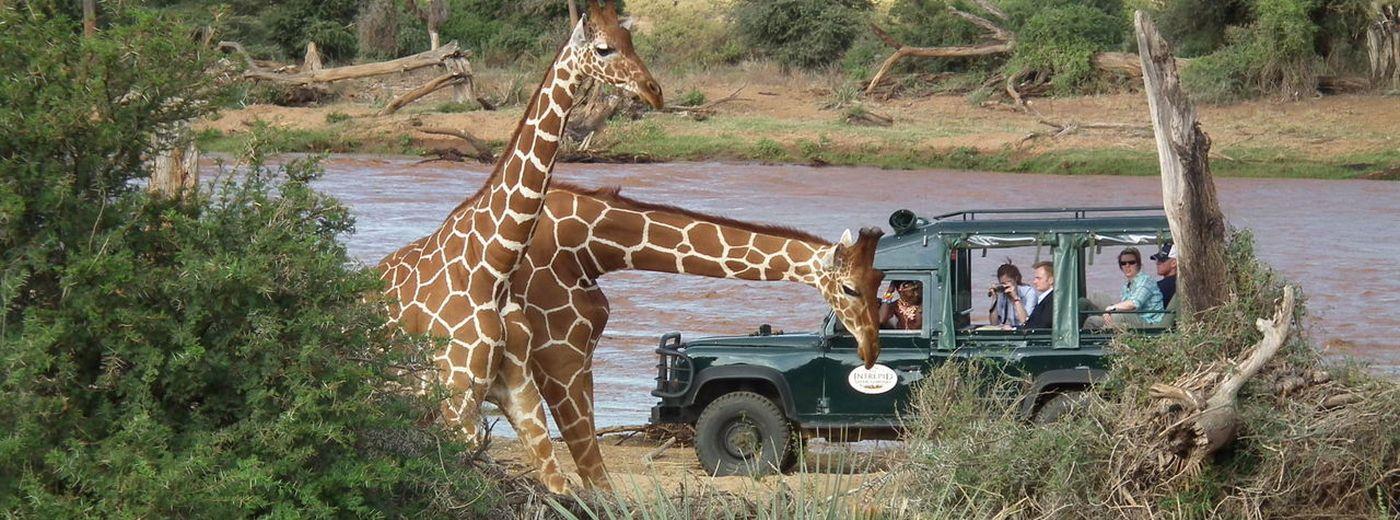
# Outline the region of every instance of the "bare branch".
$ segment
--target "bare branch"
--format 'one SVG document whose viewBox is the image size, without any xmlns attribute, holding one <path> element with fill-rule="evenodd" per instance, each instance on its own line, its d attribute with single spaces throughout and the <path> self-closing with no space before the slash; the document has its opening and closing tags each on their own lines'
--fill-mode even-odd
<svg viewBox="0 0 1400 520">
<path fill-rule="evenodd" d="M 949 10 L 956 15 L 965 19 L 974 24 L 987 30 L 992 33 L 993 38 L 1003 41 L 1012 41 L 1013 35 L 1001 27 L 986 19 L 957 9 L 949 5 Z"/>
<path fill-rule="evenodd" d="M 987 12 L 1004 21 L 1009 19 L 1006 13 L 996 6 L 987 0 L 971 0 L 977 5 Z"/>
</svg>

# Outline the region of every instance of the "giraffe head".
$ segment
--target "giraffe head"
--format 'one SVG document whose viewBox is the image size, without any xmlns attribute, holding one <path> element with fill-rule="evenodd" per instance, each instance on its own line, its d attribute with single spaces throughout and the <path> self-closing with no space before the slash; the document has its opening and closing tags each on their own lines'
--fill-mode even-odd
<svg viewBox="0 0 1400 520">
<path fill-rule="evenodd" d="M 878 318 L 879 310 L 878 290 L 883 278 L 883 273 L 872 266 L 878 240 L 884 233 L 877 228 L 864 228 L 856 238 L 849 229 L 845 231 L 840 241 L 819 254 L 816 285 L 835 312 L 836 316 L 855 337 L 858 344 L 858 354 L 868 368 L 874 364 L 879 354 Z"/>
<path fill-rule="evenodd" d="M 654 108 L 663 108 L 663 91 L 634 50 L 631 33 L 632 21 L 619 15 L 614 2 L 610 0 L 605 4 L 600 0 L 585 0 L 587 10 L 575 28 L 568 44 L 578 58 L 580 69 L 584 75 L 626 90 L 638 96 Z"/>
</svg>

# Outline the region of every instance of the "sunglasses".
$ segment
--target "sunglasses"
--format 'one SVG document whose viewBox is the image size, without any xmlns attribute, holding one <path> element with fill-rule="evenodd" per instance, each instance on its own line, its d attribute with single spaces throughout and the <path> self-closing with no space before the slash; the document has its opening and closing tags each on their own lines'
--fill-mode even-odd
<svg viewBox="0 0 1400 520">
<path fill-rule="evenodd" d="M 1119 263 L 1120 267 L 1124 266 L 1135 265 L 1136 265 L 1140 262 L 1133 260 L 1135 261 L 1119 261 Z"/>
</svg>

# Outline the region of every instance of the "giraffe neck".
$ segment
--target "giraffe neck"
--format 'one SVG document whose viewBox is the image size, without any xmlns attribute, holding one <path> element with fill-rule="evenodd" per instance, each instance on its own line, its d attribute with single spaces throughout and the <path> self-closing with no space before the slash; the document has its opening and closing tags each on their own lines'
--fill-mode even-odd
<svg viewBox="0 0 1400 520">
<path fill-rule="evenodd" d="M 758 281 L 792 281 L 819 287 L 820 257 L 834 246 L 813 236 L 723 219 L 709 219 L 694 215 L 647 208 L 630 207 L 624 200 L 603 200 L 580 196 L 580 202 L 573 205 L 578 213 L 595 212 L 595 215 L 579 215 L 582 220 L 593 223 L 591 233 L 580 233 L 575 245 L 591 254 L 593 261 L 582 261 L 587 276 L 594 278 L 617 270 L 639 270 Z M 567 233 L 556 233 L 562 249 L 570 249 Z M 604 204 L 604 211 L 597 211 L 585 200 Z"/>
<path fill-rule="evenodd" d="M 574 52 L 567 44 L 561 51 L 533 97 L 491 177 L 475 197 L 471 209 L 479 216 L 488 215 L 492 225 L 484 226 L 488 230 L 494 229 L 494 236 L 489 236 L 482 253 L 486 261 L 502 280 L 507 279 L 517 266 L 532 235 L 542 207 L 560 145 L 560 138 L 575 101 L 575 92 L 582 79 Z M 483 223 L 478 220 L 469 226 L 481 232 Z"/>
</svg>

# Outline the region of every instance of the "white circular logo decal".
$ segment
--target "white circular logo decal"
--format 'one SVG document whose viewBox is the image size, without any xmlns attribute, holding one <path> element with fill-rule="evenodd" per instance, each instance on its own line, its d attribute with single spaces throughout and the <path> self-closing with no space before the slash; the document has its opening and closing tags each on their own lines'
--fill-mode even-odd
<svg viewBox="0 0 1400 520">
<path fill-rule="evenodd" d="M 880 364 L 875 364 L 869 369 L 859 366 L 852 370 L 848 377 L 848 382 L 851 387 L 864 394 L 880 394 L 888 391 L 895 387 L 899 379 L 897 374 L 890 367 Z"/>
</svg>

